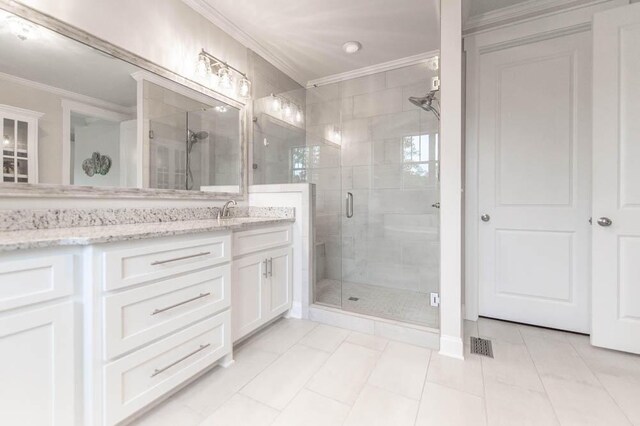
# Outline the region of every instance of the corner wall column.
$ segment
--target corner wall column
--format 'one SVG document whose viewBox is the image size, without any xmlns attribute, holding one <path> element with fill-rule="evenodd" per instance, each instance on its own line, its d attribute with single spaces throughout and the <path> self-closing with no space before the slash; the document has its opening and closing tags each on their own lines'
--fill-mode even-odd
<svg viewBox="0 0 640 426">
<path fill-rule="evenodd" d="M 460 359 L 464 359 L 462 310 L 462 134 L 463 123 L 462 118 L 462 0 L 441 0 L 441 143 L 441 269 L 440 284 L 441 300 L 440 311 L 441 321 L 440 354 Z"/>
</svg>

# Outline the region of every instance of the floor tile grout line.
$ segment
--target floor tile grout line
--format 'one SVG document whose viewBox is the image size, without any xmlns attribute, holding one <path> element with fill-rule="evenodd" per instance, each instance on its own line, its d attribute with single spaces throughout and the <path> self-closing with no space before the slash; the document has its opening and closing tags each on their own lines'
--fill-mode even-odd
<svg viewBox="0 0 640 426">
<path fill-rule="evenodd" d="M 577 347 L 571 342 L 571 339 L 567 339 L 569 344 L 575 351 L 578 356 L 584 363 L 588 370 L 591 372 L 605 392 L 611 399 L 631 425 L 634 425 L 633 421 L 629 417 L 626 412 L 619 404 L 617 400 L 609 391 L 603 384 L 598 376 L 597 372 L 592 369 L 584 358 L 581 354 Z"/>
<path fill-rule="evenodd" d="M 415 415 L 413 424 L 416 426 L 422 406 L 422 403 L 427 382 L 427 378 L 429 370 L 433 356 L 433 352 L 431 349 L 429 352 L 429 358 L 427 363 L 427 367 L 425 373 L 422 385 L 419 402 L 418 409 Z"/>
<path fill-rule="evenodd" d="M 523 339 L 524 345 L 526 349 L 527 353 L 533 364 L 545 393 L 545 395 L 551 407 L 557 422 L 560 426 L 562 423 L 558 414 L 556 406 L 553 402 L 550 396 L 544 381 L 537 364 L 534 359 L 530 351 L 529 344 L 527 344 L 527 340 L 522 335 Z"/>
</svg>

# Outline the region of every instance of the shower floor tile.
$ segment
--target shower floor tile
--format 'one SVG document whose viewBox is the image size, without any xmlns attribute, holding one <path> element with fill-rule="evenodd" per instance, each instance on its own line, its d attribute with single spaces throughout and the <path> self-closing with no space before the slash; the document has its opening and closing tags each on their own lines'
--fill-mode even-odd
<svg viewBox="0 0 640 426">
<path fill-rule="evenodd" d="M 421 325 L 435 328 L 439 328 L 439 317 L 438 308 L 430 306 L 430 299 L 429 294 L 408 290 L 391 288 L 360 283 L 346 282 L 341 283 L 337 280 L 323 279 L 316 283 L 316 302 L 325 305 L 340 307 L 344 310 L 378 317 Z"/>
</svg>

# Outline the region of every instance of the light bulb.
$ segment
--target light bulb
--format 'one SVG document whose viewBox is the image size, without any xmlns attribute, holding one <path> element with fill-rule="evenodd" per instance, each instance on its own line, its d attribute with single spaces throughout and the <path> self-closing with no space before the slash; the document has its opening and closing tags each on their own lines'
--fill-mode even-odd
<svg viewBox="0 0 640 426">
<path fill-rule="evenodd" d="M 33 24 L 23 19 L 16 16 L 9 16 L 7 19 L 8 27 L 12 33 L 22 41 L 29 39 L 33 39 L 37 38 L 38 32 L 38 28 Z"/>
<path fill-rule="evenodd" d="M 295 118 L 296 122 L 301 123 L 302 121 L 303 115 L 302 117 L 302 112 L 298 109 L 296 113 Z"/>
<path fill-rule="evenodd" d="M 221 104 L 221 106 L 217 106 L 214 108 L 217 112 L 222 113 L 224 113 L 228 111 L 228 108 L 226 106 L 222 106 Z"/>
<path fill-rule="evenodd" d="M 239 89 L 239 93 L 241 97 L 246 98 L 250 96 L 251 83 L 245 76 L 240 82 Z"/>
<path fill-rule="evenodd" d="M 276 96 L 274 95 L 272 95 L 272 109 L 276 112 L 280 110 L 282 106 L 281 100 Z"/>
<path fill-rule="evenodd" d="M 233 83 L 231 74 L 228 68 L 224 67 L 221 67 L 218 72 L 219 80 L 219 86 L 224 89 L 231 89 L 232 87 L 232 83 Z"/>
<path fill-rule="evenodd" d="M 203 78 L 207 77 L 210 71 L 210 65 L 208 60 L 205 55 L 201 53 L 198 60 L 196 67 L 196 71 L 199 76 Z"/>
<path fill-rule="evenodd" d="M 286 118 L 290 118 L 292 114 L 292 109 L 290 103 L 286 103 L 286 104 L 284 108 L 284 114 Z"/>
</svg>

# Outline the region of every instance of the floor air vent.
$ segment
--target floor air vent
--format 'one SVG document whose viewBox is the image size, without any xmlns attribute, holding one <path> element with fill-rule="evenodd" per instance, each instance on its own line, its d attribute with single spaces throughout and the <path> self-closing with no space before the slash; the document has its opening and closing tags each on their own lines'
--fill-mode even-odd
<svg viewBox="0 0 640 426">
<path fill-rule="evenodd" d="M 474 337 L 470 337 L 470 345 L 471 353 L 489 357 L 493 358 L 492 344 L 490 340 Z"/>
<path fill-rule="evenodd" d="M 356 297 L 349 297 L 348 300 L 351 301 L 357 301 L 360 299 Z"/>
</svg>

